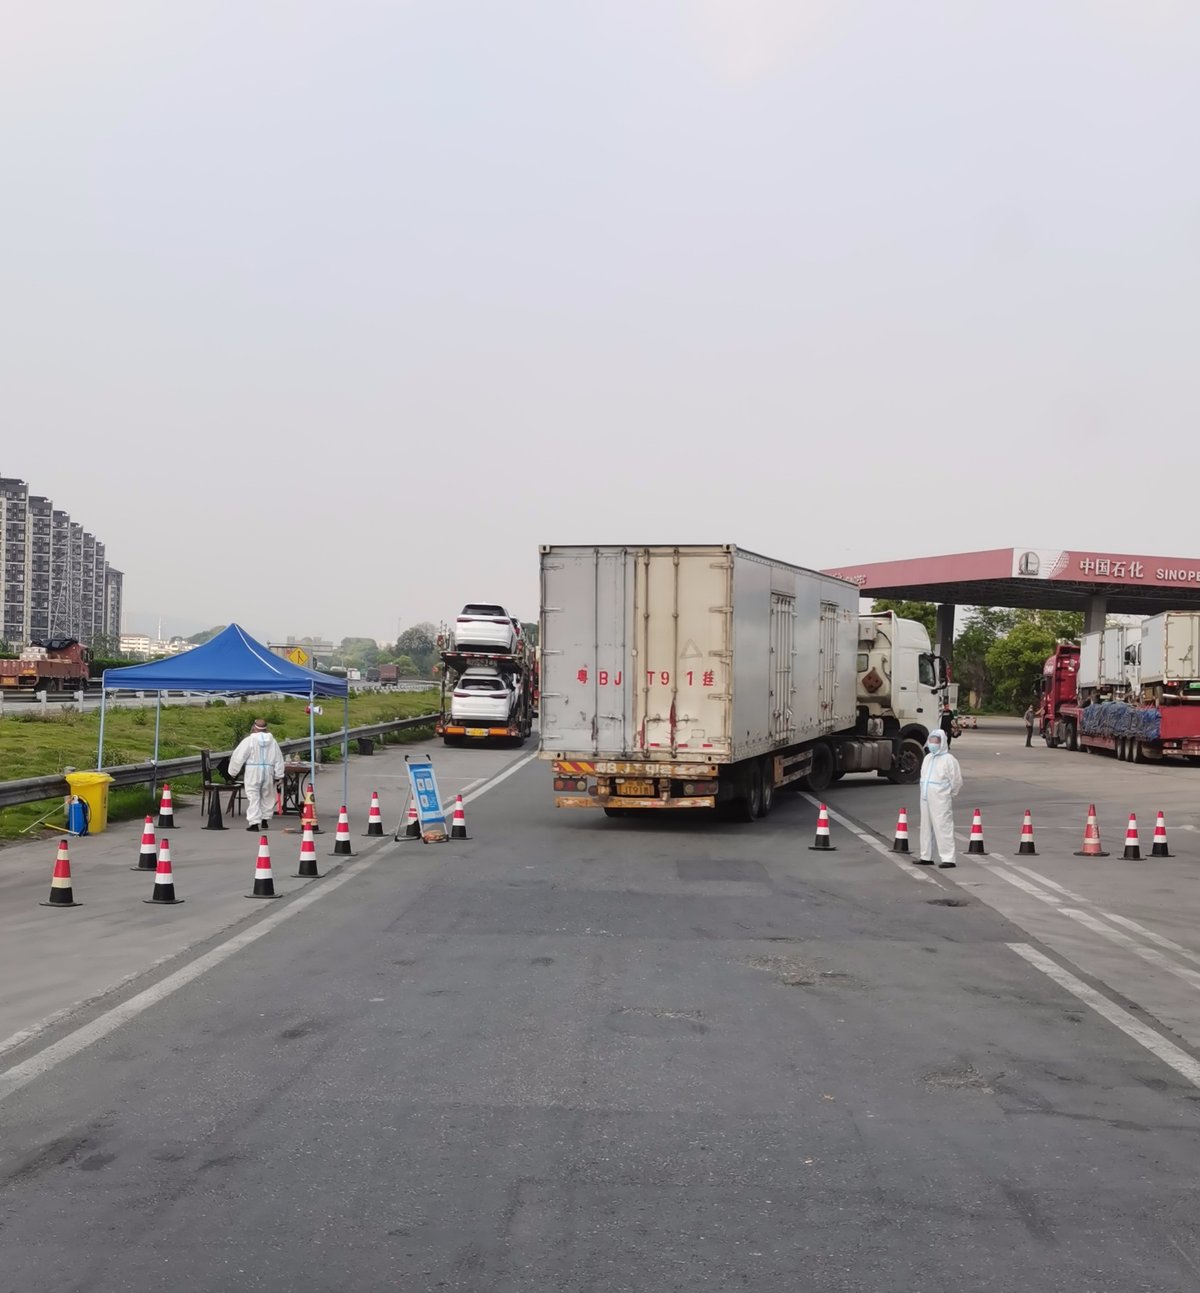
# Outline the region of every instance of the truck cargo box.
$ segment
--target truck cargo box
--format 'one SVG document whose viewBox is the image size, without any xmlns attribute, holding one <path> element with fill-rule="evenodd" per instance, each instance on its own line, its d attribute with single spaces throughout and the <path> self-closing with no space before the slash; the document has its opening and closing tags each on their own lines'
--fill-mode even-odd
<svg viewBox="0 0 1200 1293">
<path fill-rule="evenodd" d="M 1078 675 L 1078 686 L 1082 688 L 1094 688 L 1100 686 L 1104 637 L 1103 630 L 1082 634 L 1080 641 Z"/>
<path fill-rule="evenodd" d="M 1141 652 L 1141 681 L 1143 685 L 1160 683 L 1166 685 L 1200 682 L 1200 612 L 1167 612 L 1146 620 L 1142 627 Z"/>
<path fill-rule="evenodd" d="M 859 594 L 852 584 L 725 545 L 704 546 L 548 546 L 541 548 L 542 752 L 546 758 L 659 759 L 710 764 L 732 763 L 854 727 L 856 712 L 855 679 Z"/>
</svg>

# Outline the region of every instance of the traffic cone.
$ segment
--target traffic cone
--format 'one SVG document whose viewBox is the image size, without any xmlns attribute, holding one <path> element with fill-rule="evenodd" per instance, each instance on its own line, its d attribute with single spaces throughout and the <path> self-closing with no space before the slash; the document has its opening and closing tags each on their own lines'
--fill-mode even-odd
<svg viewBox="0 0 1200 1293">
<path fill-rule="evenodd" d="M 1022 824 L 1019 847 L 1017 853 L 1021 855 L 1036 856 L 1037 852 L 1035 845 L 1031 813 L 1027 808 Z"/>
<path fill-rule="evenodd" d="M 253 892 L 245 897 L 267 899 L 281 897 L 274 890 L 272 869 L 267 836 L 261 834 L 254 878 Z"/>
<path fill-rule="evenodd" d="M 906 854 L 910 852 L 910 843 L 906 808 L 902 807 L 899 812 L 892 849 L 893 852 Z"/>
<path fill-rule="evenodd" d="M 342 805 L 340 809 L 335 835 L 335 840 L 331 856 L 352 856 L 349 822 L 346 806 Z"/>
<path fill-rule="evenodd" d="M 470 838 L 467 833 L 463 799 L 461 793 L 456 796 L 456 802 L 452 818 L 451 839 L 466 840 Z"/>
<path fill-rule="evenodd" d="M 151 899 L 142 900 L 148 904 L 178 905 L 184 901 L 176 898 L 175 893 L 170 855 L 169 840 L 163 836 L 159 843 L 159 851 L 154 885 Z"/>
<path fill-rule="evenodd" d="M 1100 835 L 1097 824 L 1094 805 L 1089 805 L 1088 813 L 1081 850 L 1075 852 L 1074 856 L 1095 857 L 1108 857 L 1108 853 L 1102 850 Z"/>
<path fill-rule="evenodd" d="M 139 852 L 137 865 L 130 869 L 136 871 L 152 872 L 156 870 L 157 864 L 157 849 L 153 825 L 153 818 L 148 814 L 145 819 Z"/>
<path fill-rule="evenodd" d="M 160 831 L 164 829 L 170 830 L 174 828 L 173 803 L 169 784 L 164 783 L 157 822 L 157 827 Z"/>
<path fill-rule="evenodd" d="M 53 874 L 49 901 L 38 904 L 44 906 L 74 907 L 82 905 L 74 901 L 69 858 L 68 841 L 61 838 L 57 853 Z"/>
<path fill-rule="evenodd" d="M 209 806 L 208 819 L 202 829 L 222 831 L 226 829 L 221 808 L 219 790 L 214 788 L 209 791 Z"/>
<path fill-rule="evenodd" d="M 1123 860 L 1141 860 L 1140 842 L 1135 814 L 1131 812 L 1128 823 L 1124 851 L 1122 856 Z"/>
<path fill-rule="evenodd" d="M 321 833 L 318 821 L 313 788 L 310 782 L 305 790 L 302 812 L 302 826 L 306 821 L 314 834 Z"/>
<path fill-rule="evenodd" d="M 1157 814 L 1157 818 L 1154 832 L 1151 857 L 1169 857 L 1174 856 L 1169 852 L 1165 823 L 1164 813 L 1160 810 Z"/>
<path fill-rule="evenodd" d="M 836 851 L 836 847 L 831 842 L 828 811 L 826 805 L 821 803 L 816 826 L 814 843 L 809 846 L 810 851 Z"/>
<path fill-rule="evenodd" d="M 303 833 L 298 869 L 295 878 L 321 878 L 322 874 L 318 871 L 315 847 L 311 830 L 306 826 Z M 256 872 L 256 889 L 257 887 L 257 870 Z M 265 896 L 273 896 L 273 893 Z"/>
<path fill-rule="evenodd" d="M 407 813 L 405 829 L 402 838 L 409 840 L 421 838 L 421 828 L 415 802 L 410 801 Z M 398 833 L 397 838 L 401 838 Z"/>
<path fill-rule="evenodd" d="M 967 853 L 971 855 L 986 855 L 982 824 L 981 811 L 976 807 L 973 817 L 968 844 Z"/>
<path fill-rule="evenodd" d="M 366 837 L 377 836 L 383 836 L 384 830 L 378 794 L 373 791 L 368 816 L 368 825 L 365 833 Z"/>
</svg>

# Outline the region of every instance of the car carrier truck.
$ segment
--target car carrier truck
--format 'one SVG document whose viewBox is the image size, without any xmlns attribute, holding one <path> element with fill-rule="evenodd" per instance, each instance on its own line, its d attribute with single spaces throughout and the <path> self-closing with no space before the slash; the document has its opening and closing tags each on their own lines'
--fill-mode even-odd
<svg viewBox="0 0 1200 1293">
<path fill-rule="evenodd" d="M 879 615 L 861 639 L 858 589 L 848 582 L 726 545 L 712 546 L 548 546 L 541 548 L 541 758 L 553 763 L 558 806 L 603 808 L 610 816 L 640 809 L 709 808 L 725 803 L 746 821 L 769 814 L 776 790 L 794 784 L 821 790 L 845 772 L 875 772 L 898 782 L 917 779 L 924 736 L 936 723 L 944 688 L 921 625 L 926 665 L 912 667 L 912 712 L 898 719 L 891 700 L 909 686 L 905 662 L 914 651 L 906 621 Z M 875 691 L 859 696 L 859 680 L 868 679 Z"/>
<path fill-rule="evenodd" d="M 531 736 L 536 709 L 536 673 L 534 652 L 521 637 L 514 651 L 502 653 L 459 647 L 452 632 L 444 627 L 437 632 L 436 645 L 440 653 L 441 701 L 436 730 L 448 747 L 495 741 L 518 744 Z"/>
<path fill-rule="evenodd" d="M 1060 644 L 1045 662 L 1038 705 L 1041 735 L 1048 746 L 1089 752 L 1112 752 L 1119 760 L 1135 762 L 1190 759 L 1200 756 L 1200 612 L 1169 612 L 1147 619 L 1141 626 L 1110 628 L 1083 635 L 1079 644 Z"/>
</svg>

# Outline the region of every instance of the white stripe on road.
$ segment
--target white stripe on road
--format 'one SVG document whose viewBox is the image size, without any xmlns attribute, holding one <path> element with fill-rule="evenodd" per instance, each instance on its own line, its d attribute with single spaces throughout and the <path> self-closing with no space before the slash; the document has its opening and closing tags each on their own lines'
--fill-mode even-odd
<svg viewBox="0 0 1200 1293">
<path fill-rule="evenodd" d="M 1151 964 L 1176 976 L 1194 988 L 1200 989 L 1200 973 L 1185 967 L 1175 965 L 1159 952 L 1144 946 L 1128 935 L 1110 927 L 1088 913 L 1070 908 L 1060 908 L 1063 914 L 1099 934 Z"/>
<path fill-rule="evenodd" d="M 938 887 L 943 887 L 935 877 L 925 874 L 913 863 L 904 861 L 912 856 L 894 853 L 874 835 L 863 830 L 852 821 L 825 804 L 826 809 L 830 817 L 837 821 L 858 838 L 861 842 L 870 847 L 895 864 L 906 875 L 916 880 L 933 884 Z M 803 791 L 801 796 L 819 809 L 822 805 L 822 801 Z"/>
<path fill-rule="evenodd" d="M 230 938 L 155 984 L 118 1005 L 22 1062 L 0 1073 L 0 1102 L 174 993 L 346 883 L 376 861 L 383 851 L 378 850 L 266 915 L 250 928 Z M 533 752 L 486 782 L 463 800 L 475 800 L 505 780 L 537 756 Z"/>
<path fill-rule="evenodd" d="M 1166 1039 L 1040 952 L 1026 944 L 1010 943 L 1009 948 L 1108 1021 L 1196 1086 L 1200 1088 L 1200 1062 Z"/>
</svg>

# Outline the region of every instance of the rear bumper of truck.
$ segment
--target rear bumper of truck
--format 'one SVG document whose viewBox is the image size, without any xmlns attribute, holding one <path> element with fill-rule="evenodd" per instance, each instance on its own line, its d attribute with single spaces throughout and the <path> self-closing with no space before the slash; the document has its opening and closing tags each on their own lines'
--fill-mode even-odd
<svg viewBox="0 0 1200 1293">
<path fill-rule="evenodd" d="M 581 796 L 556 796 L 555 807 L 574 808 L 669 809 L 713 808 L 717 805 L 716 796 L 703 796 L 683 798 L 640 798 L 608 795 L 603 797 Z"/>
</svg>

